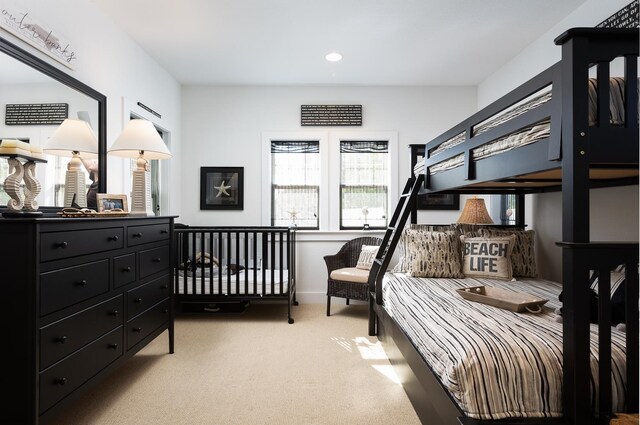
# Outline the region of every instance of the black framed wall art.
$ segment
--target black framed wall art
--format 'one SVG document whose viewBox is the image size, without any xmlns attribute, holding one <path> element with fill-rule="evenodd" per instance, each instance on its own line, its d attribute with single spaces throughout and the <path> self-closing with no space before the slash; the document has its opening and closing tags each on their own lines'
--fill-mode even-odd
<svg viewBox="0 0 640 425">
<path fill-rule="evenodd" d="M 460 194 L 426 194 L 417 196 L 417 209 L 422 210 L 460 210 Z"/>
<path fill-rule="evenodd" d="M 243 210 L 243 167 L 201 167 L 200 192 L 200 210 Z"/>
</svg>

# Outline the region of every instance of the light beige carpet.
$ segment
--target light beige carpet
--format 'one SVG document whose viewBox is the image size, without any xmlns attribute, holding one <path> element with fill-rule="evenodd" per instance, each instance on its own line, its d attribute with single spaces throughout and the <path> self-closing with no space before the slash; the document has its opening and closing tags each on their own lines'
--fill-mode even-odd
<svg viewBox="0 0 640 425">
<path fill-rule="evenodd" d="M 293 308 L 294 325 L 286 323 L 286 306 L 253 304 L 242 314 L 210 315 L 181 315 L 176 322 L 176 353 L 169 356 L 167 333 L 163 334 L 125 364 L 91 392 L 81 398 L 58 417 L 54 425 L 229 424 L 364 424 L 420 424 L 418 419 L 401 386 L 394 381 L 394 374 L 376 338 L 367 336 L 367 308 L 363 305 L 347 306 L 335 301 L 331 317 L 326 317 L 324 305 L 301 305 Z"/>
</svg>

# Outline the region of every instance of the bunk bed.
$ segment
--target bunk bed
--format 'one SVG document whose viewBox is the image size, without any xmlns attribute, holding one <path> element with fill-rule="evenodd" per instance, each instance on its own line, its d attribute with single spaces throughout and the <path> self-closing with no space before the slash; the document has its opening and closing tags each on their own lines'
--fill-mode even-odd
<svg viewBox="0 0 640 425">
<path fill-rule="evenodd" d="M 208 311 L 220 309 L 223 304 L 281 300 L 286 302 L 288 322 L 293 323 L 292 306 L 298 304 L 296 297 L 296 246 L 295 229 L 284 227 L 222 227 L 177 225 L 175 229 L 174 282 L 175 301 L 178 308 L 182 308 L 186 304 L 198 304 Z"/>
<path fill-rule="evenodd" d="M 575 425 L 606 423 L 615 411 L 638 412 L 638 243 L 591 242 L 589 224 L 589 188 L 638 185 L 638 30 L 573 28 L 554 40 L 562 49 L 562 60 L 425 145 L 423 161 L 418 161 L 416 184 L 422 184 L 422 193 L 517 194 L 520 202 L 517 225 L 524 226 L 524 194 L 562 190 L 562 241 L 557 243 L 562 249 L 562 284 L 549 296 L 551 308 L 560 306 L 555 295 L 562 289 L 563 322 L 555 332 L 560 339 L 553 352 L 559 365 L 559 384 L 538 380 L 533 383 L 541 393 L 555 392 L 560 404 L 529 416 L 505 415 L 488 418 L 470 413 L 460 405 L 460 398 L 446 381 L 455 379 L 439 370 L 438 359 L 453 357 L 452 352 L 442 348 L 448 332 L 466 332 L 469 337 L 483 335 L 489 344 L 495 329 L 468 329 L 469 323 L 483 328 L 488 321 L 496 321 L 496 328 L 512 319 L 478 306 L 474 313 L 456 317 L 459 312 L 455 306 L 446 307 L 448 298 L 439 299 L 441 279 L 431 279 L 424 287 L 425 294 L 418 294 L 418 284 L 405 277 L 393 279 L 393 273 L 385 273 L 398 238 L 386 235 L 369 278 L 370 292 L 370 332 L 376 332 L 397 372 L 416 411 L 424 423 L 452 424 L 525 424 L 558 423 Z M 599 296 L 599 324 L 590 324 L 590 276 L 599 276 L 600 293 L 609 293 L 611 272 L 621 264 L 625 264 L 627 333 L 612 331 L 609 296 Z M 444 309 L 449 316 L 441 317 L 428 329 L 438 347 L 432 357 L 424 354 L 425 341 L 416 339 L 411 326 L 400 322 L 401 309 L 409 315 L 428 314 L 437 309 Z M 394 224 L 400 211 L 415 209 L 415 198 L 410 198 L 409 182 L 393 219 Z M 522 280 L 525 290 L 530 292 L 552 283 Z M 523 326 L 546 326 L 539 315 Z M 468 284 L 465 280 L 449 279 L 456 290 Z M 623 78 L 612 78 L 612 74 L 617 66 L 623 67 Z M 488 389 L 498 399 L 503 395 L 501 388 Z M 409 293 L 401 296 L 391 288 L 393 284 Z M 405 227 L 402 222 L 386 232 L 390 234 Z M 394 311 L 390 305 L 393 297 L 401 298 Z M 446 321 L 461 328 L 447 330 Z M 528 331 L 531 339 L 535 339 L 538 329 Z M 548 339 L 544 335 L 539 342 L 544 346 Z M 546 289 L 540 289 L 538 295 L 544 297 Z M 481 357 L 477 351 L 472 354 L 475 360 Z M 599 363 L 598 358 L 615 360 Z M 504 368 L 508 380 L 511 370 Z M 500 350 L 493 345 L 485 350 Z"/>
</svg>

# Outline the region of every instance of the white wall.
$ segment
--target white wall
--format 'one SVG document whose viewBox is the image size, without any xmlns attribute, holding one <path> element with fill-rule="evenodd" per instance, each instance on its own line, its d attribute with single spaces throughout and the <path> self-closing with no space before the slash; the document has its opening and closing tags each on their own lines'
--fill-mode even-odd
<svg viewBox="0 0 640 425">
<path fill-rule="evenodd" d="M 269 132 L 320 131 L 342 133 L 349 131 L 393 131 L 398 133 L 399 152 L 398 163 L 392 165 L 392 170 L 398 170 L 400 191 L 409 176 L 410 152 L 408 144 L 425 143 L 475 111 L 477 99 L 475 87 L 342 87 L 308 86 L 245 87 L 185 86 L 182 93 L 183 130 L 182 163 L 182 214 L 179 221 L 193 225 L 261 225 L 262 178 L 261 133 Z M 299 236 L 299 256 L 298 291 L 303 302 L 324 302 L 326 290 L 326 270 L 322 256 L 336 252 L 345 241 L 357 236 L 358 232 L 323 233 L 309 232 Z M 244 166 L 244 211 L 199 211 L 200 193 L 199 180 L 201 166 Z M 363 126 L 356 129 L 341 127 L 300 127 L 300 108 L 301 104 L 363 104 Z M 457 219 L 459 211 L 451 212 L 421 212 L 420 221 L 450 223 Z"/>
<path fill-rule="evenodd" d="M 42 25 L 49 28 L 69 41 L 77 53 L 75 69 L 71 70 L 38 50 L 1 29 L 0 35 L 107 96 L 107 146 L 111 145 L 123 129 L 123 97 L 134 104 L 139 101 L 162 114 L 162 127 L 172 132 L 171 148 L 174 155 L 170 167 L 172 176 L 180 176 L 180 129 L 181 119 L 180 98 L 181 86 L 136 44 L 90 3 L 67 0 L 48 2 L 37 0 L 20 0 L 19 2 L 0 0 L 0 5 L 12 8 L 16 5 L 27 12 Z M 112 193 L 125 193 L 129 177 L 124 167 L 128 162 L 109 155 L 108 162 L 108 191 Z M 180 182 L 179 178 L 172 178 L 167 189 L 169 193 L 176 194 L 170 201 L 170 213 L 180 214 L 180 201 L 179 196 Z"/>
<path fill-rule="evenodd" d="M 593 27 L 601 22 L 628 4 L 632 0 L 587 0 L 585 3 L 532 43 L 520 53 L 482 82 L 478 87 L 478 108 L 481 109 L 519 85 L 529 80 L 561 59 L 561 47 L 554 44 L 554 39 L 570 28 L 577 27 Z"/>
<path fill-rule="evenodd" d="M 484 81 L 478 86 L 478 107 L 482 108 L 560 60 L 561 48 L 553 43 L 554 39 L 568 29 L 574 27 L 593 27 L 628 4 L 631 0 L 588 0 L 581 6 Z M 591 240 L 607 240 L 638 241 L 638 186 L 625 187 L 591 190 L 590 199 Z M 542 277 L 560 281 L 562 273 L 561 264 L 561 251 L 554 243 L 562 239 L 561 230 L 562 205 L 560 193 L 531 195 L 527 197 L 527 212 L 529 225 L 537 231 L 536 245 L 538 265 Z"/>
</svg>

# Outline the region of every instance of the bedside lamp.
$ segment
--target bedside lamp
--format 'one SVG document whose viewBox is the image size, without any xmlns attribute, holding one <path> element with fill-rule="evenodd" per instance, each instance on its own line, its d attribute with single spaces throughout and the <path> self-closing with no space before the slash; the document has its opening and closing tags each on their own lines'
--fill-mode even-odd
<svg viewBox="0 0 640 425">
<path fill-rule="evenodd" d="M 157 160 L 168 159 L 172 156 L 153 124 L 149 121 L 141 119 L 133 119 L 128 122 L 123 131 L 107 152 L 115 156 L 131 158 L 137 158 L 137 167 L 132 173 L 132 186 L 131 215 L 145 215 L 150 216 L 154 215 L 151 199 L 151 178 L 149 169 L 148 160 Z"/>
<path fill-rule="evenodd" d="M 465 224 L 494 224 L 487 210 L 484 200 L 475 196 L 472 198 L 468 198 L 462 212 L 457 222 Z"/>
<path fill-rule="evenodd" d="M 65 119 L 45 144 L 43 148 L 44 152 L 52 155 L 61 156 L 71 156 L 72 158 L 67 166 L 64 190 L 64 207 L 70 207 L 75 194 L 76 199 L 75 203 L 81 207 L 87 207 L 85 174 L 83 170 L 82 159 L 93 158 L 97 158 L 98 154 L 98 142 L 95 134 L 91 128 L 85 121 L 73 119 Z"/>
</svg>

